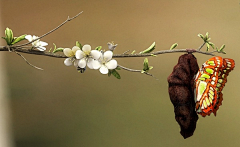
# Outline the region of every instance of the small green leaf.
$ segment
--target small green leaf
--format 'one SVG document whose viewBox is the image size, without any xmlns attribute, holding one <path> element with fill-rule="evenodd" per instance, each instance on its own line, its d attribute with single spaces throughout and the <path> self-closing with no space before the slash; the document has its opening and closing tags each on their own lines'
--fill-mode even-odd
<svg viewBox="0 0 240 147">
<path fill-rule="evenodd" d="M 206 36 L 204 37 L 209 38 L 209 34 L 210 33 L 206 32 Z"/>
<path fill-rule="evenodd" d="M 198 34 L 198 37 L 202 38 L 204 41 L 204 36 L 202 34 Z"/>
<path fill-rule="evenodd" d="M 178 46 L 177 42 L 176 44 L 175 42 L 170 48 L 170 50 L 172 50 Z"/>
<path fill-rule="evenodd" d="M 98 46 L 94 49 L 100 51 L 102 48 L 102 46 Z"/>
<path fill-rule="evenodd" d="M 82 49 L 82 45 L 78 42 L 80 41 L 76 41 L 76 46 L 77 46 L 81 49 Z"/>
<path fill-rule="evenodd" d="M 153 66 L 149 66 L 149 70 L 153 69 Z"/>
<path fill-rule="evenodd" d="M 225 44 L 224 44 L 220 47 L 219 51 L 222 52 L 225 47 Z"/>
<path fill-rule="evenodd" d="M 55 43 L 53 43 L 54 47 L 54 50 L 58 49 L 57 48 Z"/>
<path fill-rule="evenodd" d="M 154 41 L 151 46 L 145 50 L 140 52 L 140 54 L 147 53 L 148 53 L 152 52 L 155 48 L 156 45 Z"/>
<path fill-rule="evenodd" d="M 135 53 L 135 49 L 134 51 L 130 54 L 134 54 Z"/>
<path fill-rule="evenodd" d="M 207 46 L 207 51 L 209 51 L 209 47 L 210 47 L 208 43 L 206 44 Z"/>
<path fill-rule="evenodd" d="M 25 40 L 25 38 L 26 34 L 22 35 L 18 37 L 15 38 L 15 37 L 14 36 L 15 39 L 13 41 L 11 44 L 13 45 L 23 40 Z"/>
<path fill-rule="evenodd" d="M 7 28 L 6 27 L 5 34 L 5 39 L 8 45 L 12 45 L 11 44 L 14 38 L 13 37 L 13 33 L 11 29 Z"/>
<path fill-rule="evenodd" d="M 157 55 L 151 54 L 152 57 L 157 57 Z"/>
<path fill-rule="evenodd" d="M 208 42 L 208 43 L 214 50 L 215 46 L 212 42 Z"/>
<path fill-rule="evenodd" d="M 121 79 L 121 77 L 119 73 L 114 69 L 111 71 L 111 74 L 115 76 L 117 79 Z"/>
<path fill-rule="evenodd" d="M 63 52 L 64 48 L 58 48 L 54 50 L 53 53 L 59 52 Z"/>
<path fill-rule="evenodd" d="M 143 64 L 143 71 L 148 71 L 149 69 L 148 58 L 145 58 Z"/>
</svg>

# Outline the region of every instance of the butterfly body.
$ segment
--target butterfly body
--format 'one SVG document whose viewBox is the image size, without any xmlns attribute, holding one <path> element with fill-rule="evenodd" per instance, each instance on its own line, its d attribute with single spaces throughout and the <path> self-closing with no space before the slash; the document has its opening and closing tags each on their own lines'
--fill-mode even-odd
<svg viewBox="0 0 240 147">
<path fill-rule="evenodd" d="M 195 78 L 196 94 L 196 100 L 195 98 L 196 104 L 196 112 L 205 117 L 207 115 L 211 115 L 209 114 L 214 113 L 215 116 L 217 114 L 216 113 L 222 103 L 223 97 L 222 90 L 225 85 L 227 81 L 227 75 L 228 77 L 230 71 L 234 68 L 235 64 L 233 59 L 218 57 L 218 56 L 210 59 L 205 62 L 199 70 Z"/>
</svg>

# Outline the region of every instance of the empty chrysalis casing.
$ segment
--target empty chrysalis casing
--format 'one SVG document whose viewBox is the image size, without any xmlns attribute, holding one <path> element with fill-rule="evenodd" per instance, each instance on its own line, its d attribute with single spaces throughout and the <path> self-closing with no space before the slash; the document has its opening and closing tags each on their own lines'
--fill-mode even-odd
<svg viewBox="0 0 240 147">
<path fill-rule="evenodd" d="M 198 72 L 199 66 L 198 68 L 197 60 L 194 56 L 193 54 L 189 53 L 190 54 L 185 54 L 179 57 L 178 64 L 173 68 L 173 72 L 169 75 L 168 80 L 167 78 L 169 85 L 169 93 L 170 99 L 174 107 L 175 117 L 176 120 L 180 126 L 181 130 L 180 132 L 184 139 L 188 138 L 188 137 L 192 136 L 195 130 L 197 121 L 198 120 L 198 116 L 195 110 L 194 91 L 194 75 Z"/>
</svg>

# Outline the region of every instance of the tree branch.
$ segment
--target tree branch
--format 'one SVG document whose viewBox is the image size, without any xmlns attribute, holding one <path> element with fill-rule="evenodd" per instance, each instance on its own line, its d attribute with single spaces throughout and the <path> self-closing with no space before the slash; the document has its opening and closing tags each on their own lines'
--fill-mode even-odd
<svg viewBox="0 0 240 147">
<path fill-rule="evenodd" d="M 140 54 L 115 54 L 114 53 L 113 58 L 119 58 L 136 57 L 147 57 L 155 55 L 170 53 L 186 52 L 187 53 L 191 52 L 194 53 L 198 53 L 208 55 L 214 56 L 215 55 L 211 52 L 205 52 L 193 49 L 175 49 L 173 50 L 163 50 L 150 53 Z M 44 52 L 36 50 L 26 49 L 22 49 L 22 47 L 10 46 L 10 49 L 15 51 L 29 54 L 40 55 L 52 57 L 59 58 L 67 58 L 66 56 L 61 54 L 48 52 L 46 51 Z M 7 47 L 5 46 L 0 46 L 0 51 L 9 51 Z"/>
</svg>

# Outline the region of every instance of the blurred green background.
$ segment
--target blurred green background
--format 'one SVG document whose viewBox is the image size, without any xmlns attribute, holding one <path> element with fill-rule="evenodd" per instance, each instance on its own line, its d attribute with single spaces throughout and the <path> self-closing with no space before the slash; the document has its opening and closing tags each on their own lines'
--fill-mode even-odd
<svg viewBox="0 0 240 147">
<path fill-rule="evenodd" d="M 74 67 L 66 67 L 63 63 L 64 59 L 60 59 L 42 56 L 23 54 L 31 63 L 44 69 L 44 71 L 37 70 L 29 66 L 20 57 L 13 53 L 3 52 L 6 63 L 11 114 L 13 139 L 16 147 L 148 147 L 171 146 L 188 147 L 209 146 L 234 147 L 240 145 L 240 131 L 239 88 L 239 70 L 240 10 L 239 0 L 217 0 L 184 0 L 180 1 L 172 0 L 153 0 L 149 1 L 139 0 L 127 0 L 119 1 L 105 0 L 101 1 L 93 0 L 1 0 L 0 7 L 3 29 L 7 27 L 11 28 L 16 36 L 23 34 L 42 35 L 66 20 L 67 16 L 71 17 L 84 10 L 82 15 L 41 40 L 49 43 L 48 50 L 54 42 L 59 47 L 73 47 L 77 40 L 84 44 L 89 44 L 94 48 L 100 45 L 107 50 L 107 42 L 113 41 L 119 44 L 114 54 L 120 54 L 128 50 L 139 52 L 151 45 L 155 40 L 157 45 L 156 50 L 162 50 L 169 49 L 172 44 L 176 42 L 179 44 L 178 48 L 197 48 L 202 44 L 202 40 L 196 34 L 209 32 L 213 42 L 219 47 L 225 43 L 227 55 L 215 54 L 223 57 L 234 58 L 236 65 L 235 70 L 231 72 L 224 90 L 223 103 L 218 112 L 216 117 L 212 116 L 204 118 L 200 116 L 196 130 L 193 136 L 185 140 L 179 133 L 180 129 L 174 117 L 173 107 L 169 99 L 167 78 L 182 53 L 177 53 L 160 55 L 156 58 L 150 56 L 149 61 L 155 68 L 150 72 L 160 80 L 138 73 L 133 73 L 122 70 L 120 72 L 122 80 L 102 75 L 99 71 L 88 70 L 83 74 L 78 73 Z M 141 69 L 144 58 L 125 58 L 117 60 L 119 64 L 130 68 Z M 199 54 L 193 54 L 197 57 L 199 65 L 212 57 Z"/>
</svg>

